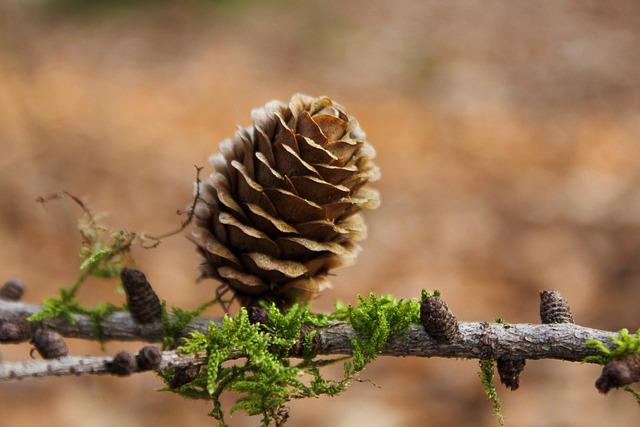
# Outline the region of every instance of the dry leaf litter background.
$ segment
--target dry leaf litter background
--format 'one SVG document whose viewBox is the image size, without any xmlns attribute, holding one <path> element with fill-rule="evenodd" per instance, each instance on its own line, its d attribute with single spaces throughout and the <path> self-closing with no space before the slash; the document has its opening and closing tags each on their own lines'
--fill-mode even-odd
<svg viewBox="0 0 640 427">
<path fill-rule="evenodd" d="M 331 311 L 335 299 L 354 304 L 357 293 L 390 293 L 399 298 L 419 297 L 420 288 L 439 289 L 460 320 L 491 320 L 500 316 L 511 322 L 537 322 L 538 291 L 554 287 L 569 300 L 577 323 L 604 329 L 637 328 L 640 291 L 640 58 L 640 6 L 634 2 L 559 1 L 555 2 L 316 1 L 232 2 L 139 2 L 133 7 L 83 1 L 5 0 L 0 6 L 0 278 L 22 277 L 29 287 L 24 299 L 36 303 L 72 281 L 78 272 L 76 219 L 80 212 L 71 202 L 54 202 L 43 209 L 34 198 L 64 189 L 83 196 L 110 226 L 160 233 L 176 226 L 181 219 L 174 213 L 189 203 L 195 171 L 239 125 L 250 125 L 250 110 L 272 99 L 287 101 L 294 92 L 331 96 L 357 118 L 376 151 L 383 178 L 376 184 L 384 202 L 378 210 L 365 213 L 370 232 L 356 265 L 336 272 L 333 289 L 314 302 L 316 311 Z M 362 376 L 378 384 L 357 383 L 341 397 L 293 402 L 290 426 L 436 426 L 497 426 L 479 384 L 475 361 L 380 358 Z M 162 383 L 150 374 L 127 378 L 56 378 L 0 384 L 0 425 L 97 426 L 211 426 L 207 405 L 151 391 Z M 551 361 L 528 362 L 517 393 L 499 387 L 508 426 L 636 426 L 638 410 L 629 394 L 599 395 L 593 386 L 598 367 Z M 194 307 L 214 292 L 214 283 L 194 284 L 199 259 L 185 233 L 150 251 L 136 250 L 134 256 L 162 297 L 175 306 Z M 81 293 L 85 301 L 120 301 L 111 284 L 94 280 Z M 27 358 L 28 346 L 2 346 L 3 360 Z M 74 354 L 99 353 L 95 344 L 68 340 Z M 256 425 L 257 421 L 238 414 L 230 419 L 232 426 Z M 108 343 L 107 352 L 139 348 L 140 344 Z"/>
</svg>

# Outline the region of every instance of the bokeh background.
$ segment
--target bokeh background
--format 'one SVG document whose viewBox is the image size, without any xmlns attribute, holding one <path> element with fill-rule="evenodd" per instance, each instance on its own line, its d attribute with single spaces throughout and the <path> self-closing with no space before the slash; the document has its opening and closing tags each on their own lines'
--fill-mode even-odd
<svg viewBox="0 0 640 427">
<path fill-rule="evenodd" d="M 158 234 L 178 226 L 181 218 L 174 213 L 190 204 L 195 165 L 204 166 L 220 140 L 232 135 L 237 124 L 248 126 L 250 110 L 274 98 L 288 100 L 294 92 L 331 96 L 356 116 L 376 148 L 383 178 L 378 184 L 384 205 L 366 214 L 371 230 L 357 265 L 338 272 L 333 289 L 314 303 L 315 311 L 330 311 L 336 299 L 353 304 L 359 294 L 373 292 L 404 298 L 418 297 L 421 289 L 439 289 L 460 320 L 475 321 L 502 317 L 511 322 L 538 322 L 538 292 L 556 288 L 568 299 L 579 324 L 610 330 L 640 328 L 640 3 L 630 0 L 607 2 L 586 0 L 528 1 L 334 0 L 210 1 L 2 0 L 0 8 L 0 280 L 20 276 L 29 287 L 25 300 L 37 303 L 77 277 L 79 264 L 78 207 L 66 200 L 39 206 L 34 199 L 65 189 L 83 198 L 95 212 L 107 212 L 106 225 Z M 292 403 L 290 426 L 497 426 L 480 385 L 475 361 L 380 357 L 362 376 L 374 382 L 355 383 L 343 396 Z M 151 391 L 162 384 L 152 373 L 124 379 L 102 377 L 54 378 L 0 384 L 0 426 L 210 426 L 209 405 Z M 522 388 L 513 394 L 498 384 L 507 426 L 637 426 L 638 409 L 629 393 L 598 394 L 593 386 L 599 367 L 554 361 L 530 361 L 521 379 Z M 212 295 L 214 283 L 194 284 L 199 260 L 185 232 L 153 250 L 134 250 L 136 260 L 168 304 L 191 308 Z M 80 295 L 86 301 L 122 301 L 111 282 L 91 281 Z M 28 358 L 29 345 L 0 347 L 4 361 Z M 75 354 L 100 352 L 95 344 L 71 340 L 70 345 Z M 231 426 L 256 426 L 259 421 L 238 414 L 229 419 Z M 138 348 L 140 344 L 108 343 L 107 352 Z"/>
</svg>

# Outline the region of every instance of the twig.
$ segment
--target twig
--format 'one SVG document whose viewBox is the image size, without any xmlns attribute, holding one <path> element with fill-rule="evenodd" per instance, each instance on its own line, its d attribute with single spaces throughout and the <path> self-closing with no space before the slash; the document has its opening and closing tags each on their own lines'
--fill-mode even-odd
<svg viewBox="0 0 640 427">
<path fill-rule="evenodd" d="M 586 340 L 598 340 L 610 347 L 612 343 L 610 338 L 617 333 L 589 328 L 573 324 L 506 324 L 482 322 L 460 322 L 458 336 L 450 342 L 440 344 L 428 336 L 421 325 L 414 325 L 406 332 L 391 339 L 380 354 L 390 356 L 436 357 L 482 359 L 558 359 L 568 361 L 582 361 L 585 357 L 599 355 L 599 349 L 583 346 Z M 9 323 L 20 325 L 20 333 L 12 342 L 24 342 L 29 340 L 33 329 L 38 326 L 54 330 L 67 337 L 95 340 L 95 330 L 88 316 L 75 315 L 73 324 L 62 318 L 48 319 L 36 325 L 26 321 L 27 317 L 41 310 L 38 305 L 0 300 L 0 324 Z M 55 375 L 102 374 L 107 373 L 97 367 L 107 358 L 68 358 L 58 361 L 33 361 L 8 364 L 0 362 L 0 381 L 32 376 Z M 118 312 L 105 318 L 102 323 L 103 340 L 160 342 L 163 334 L 163 325 L 158 321 L 142 325 L 135 322 L 128 313 Z M 327 327 L 317 329 L 317 354 L 326 355 L 351 354 L 353 350 L 352 340 L 358 336 L 349 323 L 335 322 Z M 221 319 L 201 317 L 194 319 L 182 333 L 196 330 L 205 333 L 210 322 L 220 325 Z M 164 353 L 163 357 L 171 357 L 166 362 L 182 356 Z"/>
<path fill-rule="evenodd" d="M 97 223 L 95 218 L 93 214 L 86 204 L 82 201 L 80 197 L 76 196 L 68 191 L 64 190 L 57 193 L 55 193 L 45 196 L 41 196 L 36 198 L 36 202 L 42 205 L 46 210 L 46 204 L 53 200 L 57 200 L 62 198 L 66 196 L 76 203 L 86 215 L 93 227 L 97 227 Z"/>
<path fill-rule="evenodd" d="M 196 165 L 196 183 L 195 181 L 196 188 L 192 203 L 186 212 L 188 217 L 180 223 L 182 224 L 177 229 L 167 232 L 157 236 L 148 236 L 150 239 L 159 241 L 160 240 L 177 234 L 183 231 L 192 221 L 194 217 L 197 204 L 200 199 L 200 185 L 201 183 L 200 174 L 203 169 L 204 168 Z M 185 213 L 179 210 L 177 213 L 180 215 Z"/>
<path fill-rule="evenodd" d="M 94 321 L 89 316 L 76 314 L 72 315 L 73 322 L 69 322 L 66 318 L 60 317 L 47 319 L 41 322 L 30 322 L 25 319 L 42 310 L 41 306 L 33 304 L 0 300 L 0 324 L 7 323 L 20 325 L 19 335 L 13 341 L 14 343 L 30 341 L 33 330 L 38 326 L 57 331 L 64 337 L 96 340 Z M 164 332 L 162 324 L 158 321 L 142 324 L 136 323 L 128 312 L 117 312 L 105 317 L 101 323 L 103 333 L 102 338 L 106 341 L 129 341 L 160 342 Z M 186 331 L 195 330 L 206 332 L 209 322 L 213 321 L 217 326 L 221 325 L 221 319 L 205 318 L 195 318 L 187 327 Z M 169 321 L 173 320 L 173 316 L 169 314 Z"/>
<path fill-rule="evenodd" d="M 51 376 L 90 375 L 112 375 L 107 365 L 115 358 L 111 356 L 66 356 L 61 358 L 52 360 L 36 359 L 17 362 L 0 362 L 0 381 L 7 381 Z M 164 351 L 162 355 L 162 360 L 158 368 L 161 370 L 202 364 L 206 363 L 206 353 L 184 355 L 174 351 Z M 141 370 L 135 373 L 145 372 Z"/>
</svg>

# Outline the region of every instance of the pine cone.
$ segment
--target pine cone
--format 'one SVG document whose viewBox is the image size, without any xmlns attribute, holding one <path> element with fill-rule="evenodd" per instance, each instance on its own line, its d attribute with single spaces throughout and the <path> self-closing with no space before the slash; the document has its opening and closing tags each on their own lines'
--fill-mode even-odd
<svg viewBox="0 0 640 427">
<path fill-rule="evenodd" d="M 284 307 L 296 300 L 308 301 L 331 286 L 327 276 L 332 269 L 352 263 L 361 247 L 355 242 L 365 237 L 366 227 L 358 212 L 364 208 L 376 208 L 379 204 L 378 192 L 363 187 L 366 183 L 379 178 L 379 170 L 372 160 L 375 154 L 354 117 L 348 116 L 344 108 L 326 97 L 314 98 L 299 94 L 293 96 L 289 105 L 275 100 L 252 112 L 253 126 L 238 129 L 234 139 L 220 143 L 221 154 L 209 158 L 215 171 L 207 181 L 200 183 L 198 200 L 195 210 L 197 226 L 191 234 L 204 260 L 201 269 L 201 278 L 213 278 L 221 282 L 218 295 L 230 290 L 243 306 L 252 306 L 262 299 L 271 300 Z"/>
<path fill-rule="evenodd" d="M 497 368 L 501 383 L 513 391 L 518 390 L 520 381 L 520 376 L 526 364 L 526 359 L 497 359 Z"/>
<path fill-rule="evenodd" d="M 19 301 L 22 297 L 25 291 L 25 286 L 23 282 L 19 279 L 11 279 L 6 281 L 0 289 L 0 298 L 11 301 Z"/>
<path fill-rule="evenodd" d="M 560 293 L 554 290 L 547 290 L 540 292 L 540 316 L 542 324 L 570 323 L 574 323 L 574 321 L 569 305 Z"/>
<path fill-rule="evenodd" d="M 437 342 L 442 343 L 453 341 L 459 332 L 459 327 L 457 319 L 446 303 L 437 296 L 434 295 L 428 296 L 424 292 L 420 306 L 420 322 L 429 336 Z"/>
<path fill-rule="evenodd" d="M 105 362 L 105 366 L 108 372 L 114 375 L 121 376 L 128 376 L 135 372 L 137 368 L 137 362 L 135 356 L 131 353 L 127 351 L 121 351 L 115 355 L 111 361 Z"/>
<path fill-rule="evenodd" d="M 69 351 L 63 337 L 58 333 L 54 331 L 38 328 L 33 333 L 31 342 L 40 355 L 45 359 L 54 359 L 63 357 L 68 355 Z"/>
<path fill-rule="evenodd" d="M 125 267 L 121 272 L 121 280 L 127 299 L 127 305 L 130 313 L 135 322 L 142 324 L 151 322 L 158 319 L 161 315 L 162 311 L 162 303 L 143 272 L 135 269 L 130 269 Z"/>
</svg>

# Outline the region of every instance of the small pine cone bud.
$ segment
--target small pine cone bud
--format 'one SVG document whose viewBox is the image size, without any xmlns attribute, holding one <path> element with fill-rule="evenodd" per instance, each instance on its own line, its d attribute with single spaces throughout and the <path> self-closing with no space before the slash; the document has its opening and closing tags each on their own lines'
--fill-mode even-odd
<svg viewBox="0 0 640 427">
<path fill-rule="evenodd" d="M 146 278 L 143 272 L 139 270 L 124 268 L 121 273 L 121 279 L 127 299 L 127 304 L 132 318 L 138 323 L 142 324 L 152 322 L 160 317 L 162 310 L 162 306 L 159 298 Z"/>
<path fill-rule="evenodd" d="M 513 391 L 517 390 L 519 387 L 520 375 L 526 364 L 526 359 L 520 359 L 510 360 L 506 359 L 497 359 L 497 367 L 501 383 Z"/>
<path fill-rule="evenodd" d="M 132 353 L 125 351 L 120 351 L 110 362 L 105 362 L 105 366 L 108 372 L 114 375 L 121 376 L 128 376 L 135 372 L 137 368 L 137 364 L 136 359 Z"/>
<path fill-rule="evenodd" d="M 158 368 L 162 360 L 162 354 L 160 350 L 155 346 L 149 345 L 144 347 L 140 350 L 136 356 L 136 361 L 137 365 L 140 370 L 150 370 Z"/>
<path fill-rule="evenodd" d="M 69 354 L 68 348 L 62 336 L 54 331 L 38 328 L 33 333 L 31 342 L 40 355 L 45 359 L 54 359 L 66 356 Z"/>
<path fill-rule="evenodd" d="M 259 324 L 267 324 L 269 320 L 268 313 L 267 309 L 261 307 L 255 306 L 251 306 L 247 308 L 248 312 L 248 318 L 250 323 L 254 324 L 258 323 Z"/>
<path fill-rule="evenodd" d="M 560 293 L 554 290 L 548 290 L 540 292 L 540 316 L 542 324 L 569 323 L 574 323 L 571 311 L 569 306 L 565 299 L 561 295 Z"/>
<path fill-rule="evenodd" d="M 0 298 L 11 301 L 19 301 L 22 297 L 25 290 L 25 286 L 23 282 L 19 279 L 11 279 L 6 281 L 0 290 Z"/>
<path fill-rule="evenodd" d="M 194 365 L 186 365 L 188 366 L 180 367 L 176 368 L 173 376 L 168 386 L 172 389 L 176 389 L 181 387 L 195 380 L 199 373 L 201 367 Z"/>
<path fill-rule="evenodd" d="M 0 343 L 18 343 L 22 342 L 25 335 L 28 336 L 20 325 L 13 323 L 8 322 L 0 324 Z"/>
<path fill-rule="evenodd" d="M 420 306 L 420 320 L 422 325 L 429 336 L 438 342 L 450 342 L 458 335 L 458 323 L 456 318 L 445 302 L 437 296 L 428 296 L 422 298 Z"/>
<path fill-rule="evenodd" d="M 373 209 L 379 205 L 379 194 L 364 185 L 379 178 L 379 170 L 372 160 L 375 154 L 355 118 L 348 115 L 343 107 L 326 97 L 315 98 L 295 94 L 288 105 L 279 101 L 273 101 L 252 112 L 253 126 L 239 129 L 234 138 L 220 143 L 220 153 L 210 159 L 215 172 L 197 188 L 199 196 L 194 212 L 197 225 L 191 234 L 203 259 L 200 278 L 213 278 L 221 283 L 220 287 L 232 290 L 236 299 L 244 306 L 256 305 L 259 300 L 271 300 L 284 308 L 297 300 L 302 302 L 310 300 L 332 285 L 327 277 L 332 269 L 352 263 L 360 249 L 356 241 L 365 238 L 366 226 L 358 212 L 364 208 Z"/>
<path fill-rule="evenodd" d="M 640 381 L 640 353 L 635 353 L 624 357 L 611 360 L 603 369 L 601 374 L 595 384 L 597 389 L 602 393 L 606 393 L 612 388 L 618 388 Z"/>
</svg>

